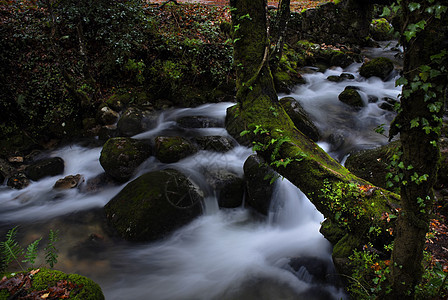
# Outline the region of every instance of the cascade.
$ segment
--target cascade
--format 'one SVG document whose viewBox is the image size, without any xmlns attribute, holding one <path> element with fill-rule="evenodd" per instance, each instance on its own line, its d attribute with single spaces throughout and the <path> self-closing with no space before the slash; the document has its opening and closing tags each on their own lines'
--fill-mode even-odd
<svg viewBox="0 0 448 300">
<path fill-rule="evenodd" d="M 40 180 L 19 191 L 0 185 L 0 233 L 2 238 L 9 228 L 18 225 L 22 244 L 28 243 L 39 236 L 45 236 L 50 228 L 60 230 L 59 259 L 56 269 L 88 276 L 100 284 L 107 299 L 340 299 L 346 297 L 342 289 L 338 287 L 334 272 L 331 260 L 331 244 L 318 232 L 323 217 L 303 194 L 286 179 L 278 179 L 275 183 L 269 214 L 267 219 L 245 208 L 219 209 L 215 194 L 202 174 L 205 169 L 225 169 L 243 177 L 243 163 L 252 152 L 248 147 L 238 146 L 224 153 L 203 150 L 169 166 L 185 173 L 206 192 L 203 215 L 166 238 L 152 243 L 134 244 L 116 238 L 105 225 L 102 207 L 126 185 L 109 185 L 93 191 L 81 188 L 59 191 L 51 189 L 55 181 L 67 175 L 82 174 L 85 180 L 94 178 L 103 172 L 99 159 L 101 148 L 72 145 L 42 154 L 42 157 L 62 157 L 67 165 L 63 175 Z M 374 127 L 391 122 L 395 113 L 381 109 L 371 99 L 397 98 L 401 88 L 395 86 L 393 77 L 384 82 L 376 78 L 364 79 L 357 74 L 358 63 L 344 70 L 336 68 L 304 75 L 307 83 L 296 87 L 291 95 L 305 108 L 323 135 L 320 145 L 340 162 L 352 150 L 376 146 L 386 143 L 386 138 L 374 132 Z M 229 136 L 223 127 L 182 130 L 175 121 L 183 116 L 206 116 L 219 119 L 223 125 L 226 109 L 233 103 L 205 104 L 196 108 L 176 109 L 162 112 L 151 129 L 133 137 L 139 139 L 151 139 L 162 134 L 195 136 L 216 135 Z M 351 110 L 338 101 L 338 94 L 348 85 L 356 85 L 366 106 L 360 110 Z M 152 156 L 140 166 L 132 180 L 143 173 L 167 167 Z M 329 75 L 339 75 L 343 72 L 349 72 L 356 76 L 352 80 L 336 83 L 326 80 Z M 336 132 L 343 141 L 337 148 L 333 141 Z"/>
</svg>

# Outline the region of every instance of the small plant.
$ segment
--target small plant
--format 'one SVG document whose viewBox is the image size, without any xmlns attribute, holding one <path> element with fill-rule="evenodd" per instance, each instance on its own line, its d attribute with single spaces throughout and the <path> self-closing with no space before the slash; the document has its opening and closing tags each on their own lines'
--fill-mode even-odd
<svg viewBox="0 0 448 300">
<path fill-rule="evenodd" d="M 38 247 L 42 238 L 37 239 L 28 245 L 25 249 L 20 246 L 16 240 L 18 228 L 17 226 L 8 231 L 4 241 L 0 242 L 0 253 L 2 257 L 0 268 L 0 272 L 4 272 L 11 263 L 15 261 L 19 266 L 21 270 L 25 272 L 25 270 L 21 263 L 29 263 L 34 269 L 34 264 L 38 255 Z M 45 253 L 45 262 L 52 268 L 57 262 L 57 251 L 55 244 L 58 239 L 58 231 L 49 230 L 49 240 L 47 245 L 44 249 Z"/>
</svg>

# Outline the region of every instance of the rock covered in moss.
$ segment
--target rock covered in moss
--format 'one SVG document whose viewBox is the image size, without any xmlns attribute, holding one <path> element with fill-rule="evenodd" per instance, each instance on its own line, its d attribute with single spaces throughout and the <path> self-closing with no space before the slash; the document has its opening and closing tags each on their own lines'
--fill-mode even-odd
<svg viewBox="0 0 448 300">
<path fill-rule="evenodd" d="M 155 138 L 155 155 L 157 159 L 164 163 L 173 163 L 178 161 L 196 152 L 197 150 L 195 146 L 188 140 L 182 137 L 177 136 L 171 137 L 164 136 L 160 136 Z"/>
<path fill-rule="evenodd" d="M 116 123 L 119 118 L 119 113 L 115 111 L 107 106 L 104 106 L 98 111 L 97 116 L 100 122 L 105 125 L 111 125 Z"/>
<path fill-rule="evenodd" d="M 391 32 L 392 27 L 388 20 L 384 18 L 380 18 L 378 19 L 373 19 L 370 26 L 370 33 L 373 39 L 377 41 L 384 41 L 393 39 L 393 35 Z"/>
<path fill-rule="evenodd" d="M 122 115 L 119 120 L 117 124 L 117 128 L 119 132 L 122 136 L 133 136 L 144 131 L 143 124 L 142 126 L 143 112 L 139 109 L 133 107 L 126 110 Z"/>
<path fill-rule="evenodd" d="M 149 145 L 139 140 L 125 137 L 110 138 L 104 145 L 100 157 L 100 163 L 107 174 L 119 181 L 128 181 L 138 166 L 151 155 L 151 149 Z"/>
<path fill-rule="evenodd" d="M 304 134 L 314 141 L 318 141 L 320 136 L 319 132 L 317 128 L 311 120 L 307 112 L 303 108 L 298 101 L 291 97 L 285 97 L 280 99 L 280 103 L 283 108 L 289 116 L 293 122 L 297 129 L 298 129 Z"/>
<path fill-rule="evenodd" d="M 67 274 L 63 272 L 55 270 L 50 270 L 44 268 L 16 274 L 13 277 L 11 274 L 7 275 L 0 280 L 0 299 L 56 299 L 91 300 L 101 300 L 105 299 L 102 291 L 99 285 L 90 279 L 86 277 L 76 274 Z"/>
<path fill-rule="evenodd" d="M 394 70 L 394 66 L 393 63 L 390 59 L 383 57 L 379 57 L 371 60 L 367 62 L 362 65 L 359 71 L 361 76 L 368 78 L 375 76 L 380 78 L 384 81 L 390 73 Z"/>
<path fill-rule="evenodd" d="M 111 200 L 106 204 L 105 209 L 106 215 L 109 222 L 116 230 L 122 238 L 132 241 L 145 241 L 158 239 L 185 225 L 201 214 L 202 210 L 201 205 L 203 198 L 202 191 L 187 177 L 179 171 L 171 169 L 165 169 L 144 174 L 131 182 Z"/>
<path fill-rule="evenodd" d="M 349 86 L 347 86 L 344 90 L 344 91 L 339 94 L 338 99 L 342 102 L 356 108 L 364 107 L 365 105 L 361 97 L 356 88 Z"/>
<path fill-rule="evenodd" d="M 64 170 L 65 165 L 63 159 L 58 157 L 51 158 L 40 160 L 33 163 L 26 168 L 25 172 L 28 178 L 34 181 L 41 179 L 48 176 L 54 176 L 62 174 Z"/>
<path fill-rule="evenodd" d="M 392 143 L 379 147 L 371 149 L 367 149 L 352 153 L 350 155 L 347 159 L 345 165 L 347 169 L 348 169 L 357 176 L 362 178 L 370 182 L 376 186 L 387 188 L 386 181 L 386 174 L 392 170 L 388 167 L 391 161 L 392 156 L 396 153 L 399 142 L 392 142 Z"/>
</svg>

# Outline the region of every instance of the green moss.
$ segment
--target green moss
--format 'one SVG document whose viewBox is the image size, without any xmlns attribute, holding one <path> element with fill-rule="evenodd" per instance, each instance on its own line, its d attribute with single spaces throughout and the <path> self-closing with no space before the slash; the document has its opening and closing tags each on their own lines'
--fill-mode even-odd
<svg viewBox="0 0 448 300">
<path fill-rule="evenodd" d="M 378 58 L 372 59 L 372 60 L 368 62 L 363 64 L 360 69 L 360 75 L 367 78 L 374 76 L 378 77 L 384 80 L 394 68 L 393 62 L 389 59 L 384 57 L 380 57 Z"/>
<path fill-rule="evenodd" d="M 352 254 L 354 249 L 355 249 L 361 245 L 361 240 L 353 235 L 347 234 L 335 245 L 334 244 L 332 256 L 335 257 L 340 258 L 344 258 L 348 257 Z"/>
<path fill-rule="evenodd" d="M 68 299 L 85 300 L 100 300 L 105 299 L 100 286 L 90 279 L 86 277 L 76 274 L 67 274 L 60 271 L 42 268 L 32 277 L 31 284 L 31 288 L 26 291 L 27 293 L 45 291 L 54 286 L 60 281 L 68 281 L 79 287 L 72 290 Z M 0 299 L 9 299 L 10 295 L 5 288 L 0 291 Z M 8 278 L 14 277 L 11 274 Z"/>
</svg>

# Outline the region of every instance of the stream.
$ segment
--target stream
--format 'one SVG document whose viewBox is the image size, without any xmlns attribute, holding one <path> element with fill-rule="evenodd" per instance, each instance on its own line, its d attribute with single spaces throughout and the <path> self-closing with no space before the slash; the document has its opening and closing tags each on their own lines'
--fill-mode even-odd
<svg viewBox="0 0 448 300">
<path fill-rule="evenodd" d="M 50 229 L 59 230 L 58 255 L 56 269 L 89 277 L 100 284 L 107 299 L 290 299 L 347 299 L 346 295 L 339 285 L 331 259 L 331 245 L 319 232 L 320 223 L 325 219 L 304 195 L 286 179 L 276 181 L 268 217 L 261 216 L 246 208 L 224 209 L 218 207 L 215 193 L 211 190 L 204 202 L 204 214 L 163 240 L 150 243 L 130 243 L 117 238 L 107 225 L 101 208 L 126 185 L 111 184 L 93 190 L 83 187 L 57 192 L 51 188 L 56 180 L 68 175 L 83 174 L 86 183 L 104 172 L 99 162 L 101 146 L 79 143 L 41 154 L 42 158 L 59 156 L 65 160 L 64 174 L 34 182 L 25 189 L 16 190 L 0 185 L 0 235 L 2 239 L 9 228 L 19 225 L 19 240 L 21 245 L 26 245 L 41 236 L 46 237 Z M 379 108 L 383 98 L 397 99 L 401 88 L 395 87 L 394 76 L 384 82 L 377 78 L 364 79 L 356 72 L 361 64 L 353 64 L 346 69 L 332 68 L 323 73 L 313 71 L 304 75 L 307 83 L 296 87 L 291 94 L 306 110 L 320 131 L 322 138 L 319 145 L 341 163 L 351 151 L 378 146 L 387 143 L 387 138 L 374 130 L 378 125 L 389 124 L 395 113 Z M 170 166 L 188 174 L 201 186 L 208 186 L 202 171 L 209 169 L 224 169 L 243 177 L 243 162 L 253 153 L 250 148 L 238 146 L 225 153 L 203 150 Z M 139 139 L 151 139 L 160 135 L 178 135 L 184 133 L 177 125 L 176 120 L 185 116 L 209 116 L 224 121 L 226 110 L 233 103 L 219 103 L 190 108 L 162 111 L 152 129 L 133 137 Z M 338 100 L 338 96 L 347 85 L 357 86 L 366 106 L 360 110 L 354 110 Z M 144 173 L 167 167 L 153 156 L 139 167 L 132 180 Z M 196 136 L 217 135 L 230 136 L 223 127 L 188 130 L 188 134 Z M 339 75 L 344 72 L 352 73 L 356 78 L 337 83 L 326 80 L 329 75 Z M 41 258 L 35 265 L 43 263 Z"/>
</svg>

